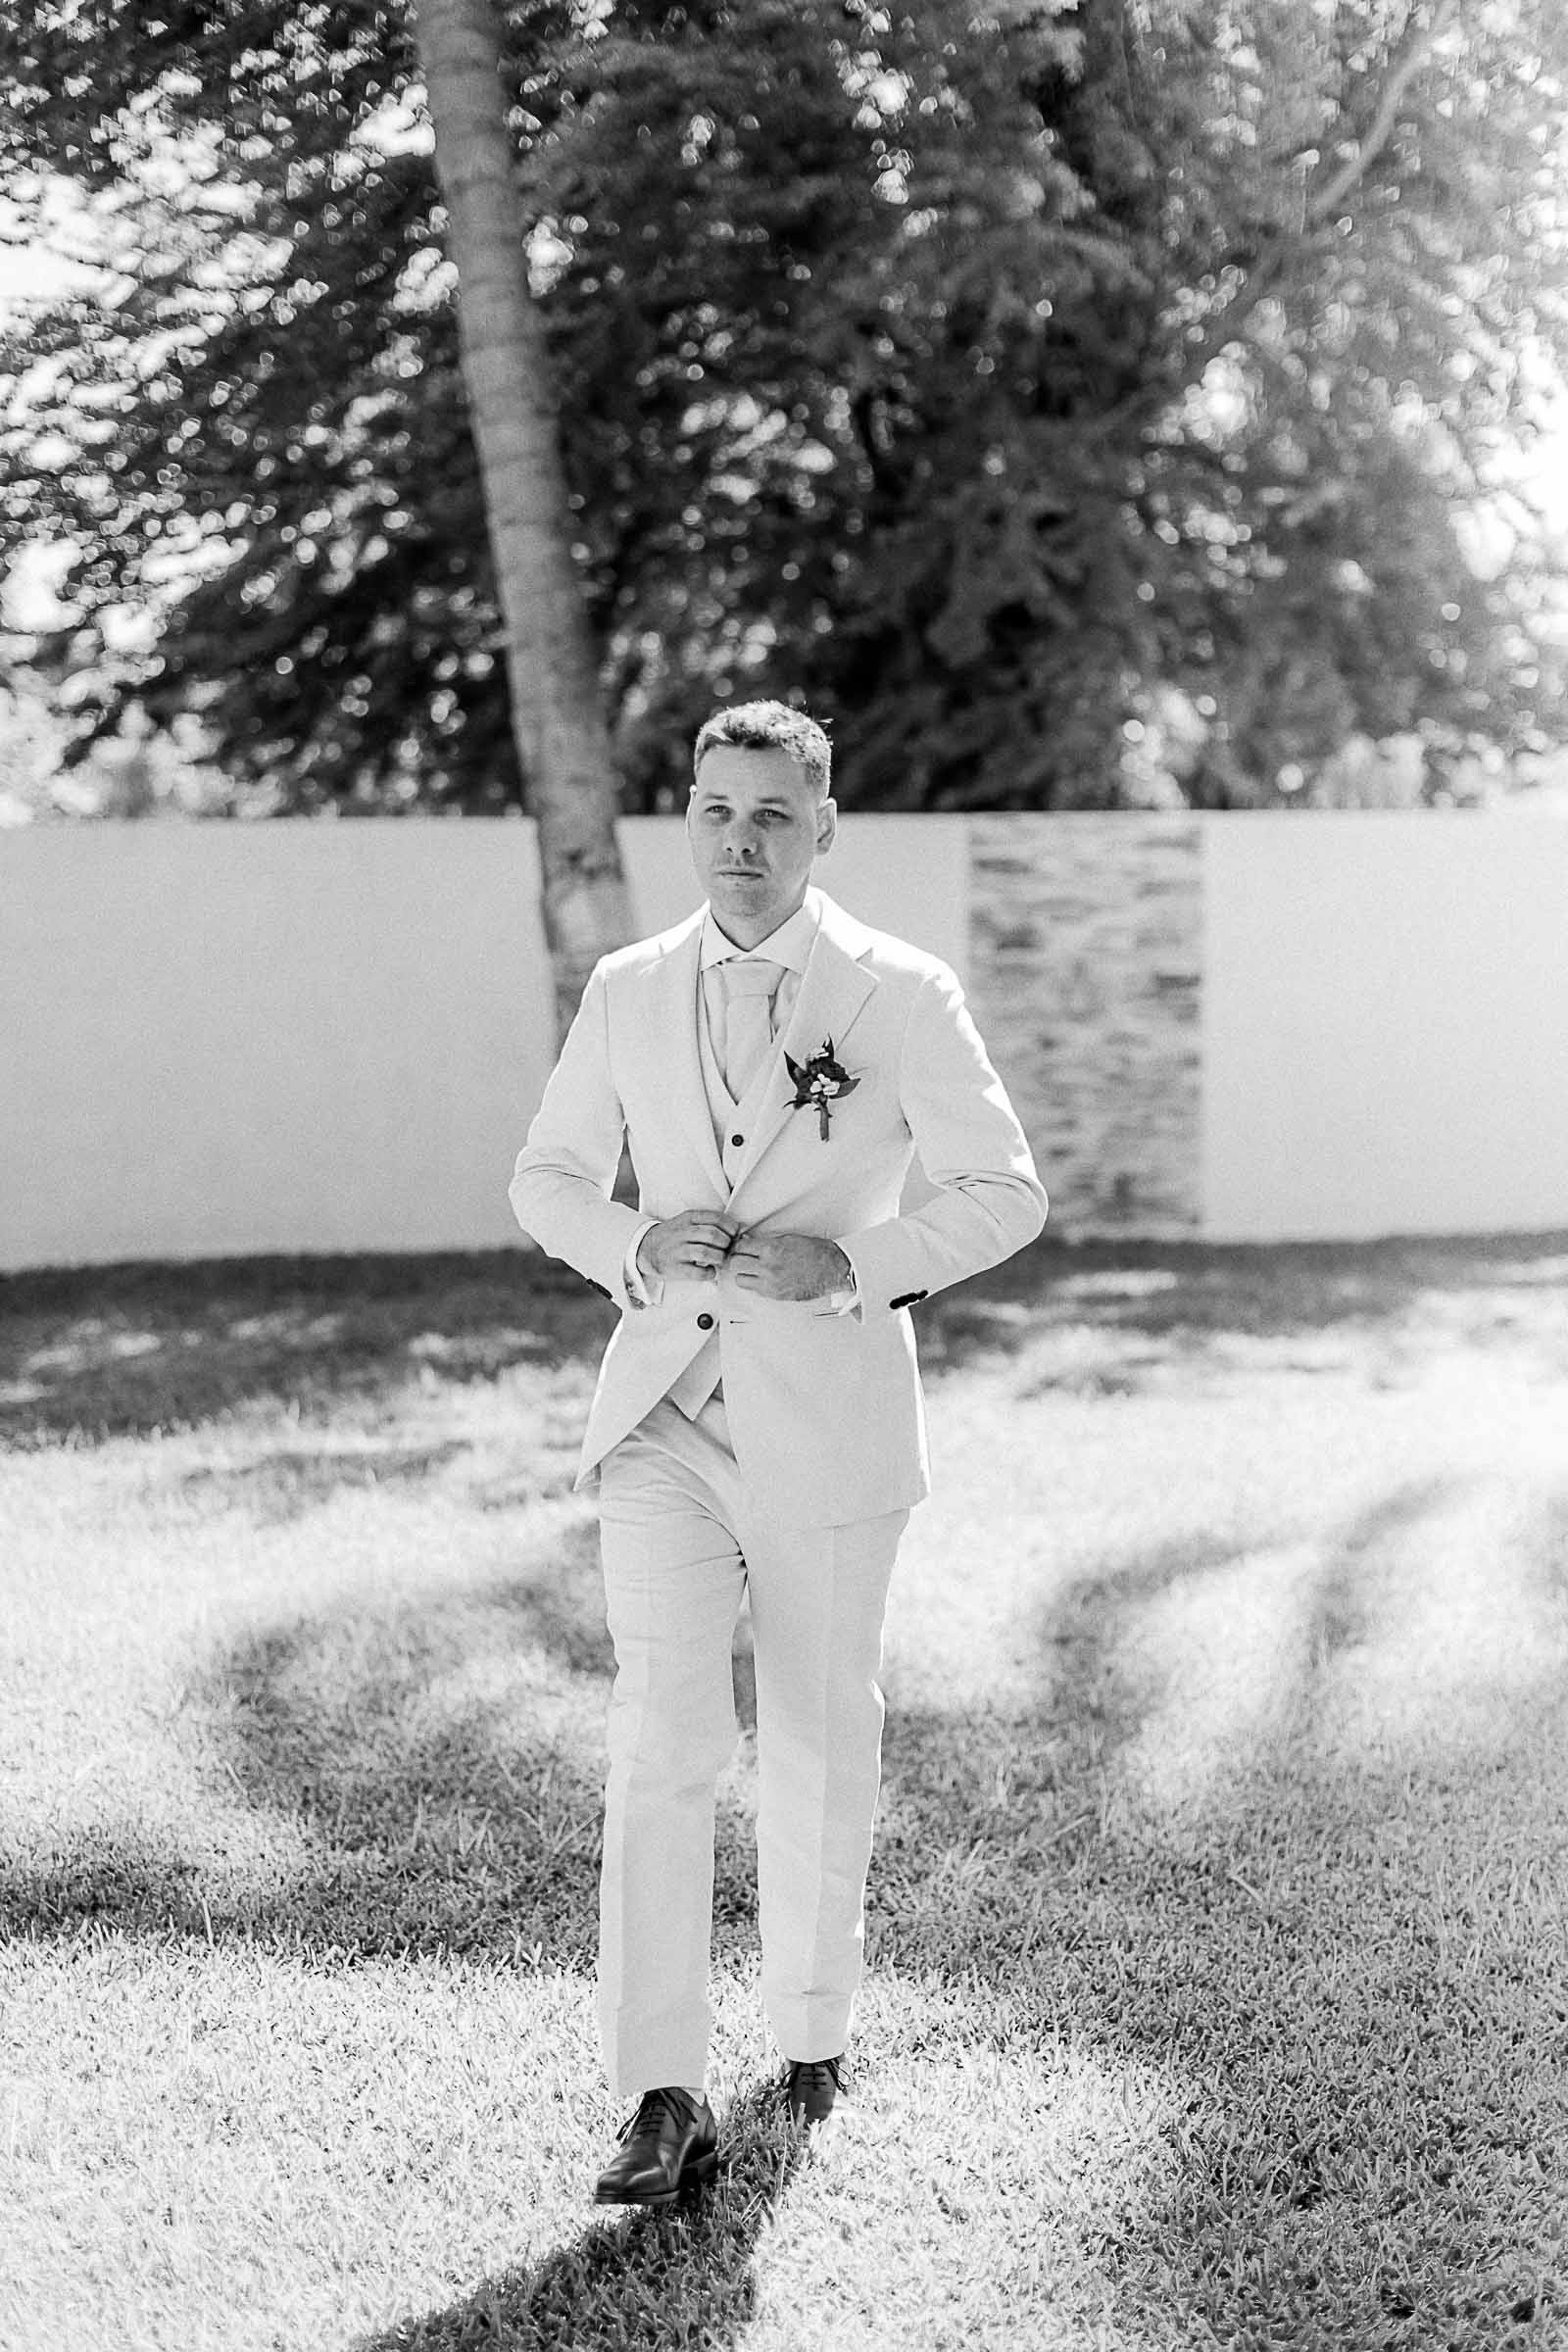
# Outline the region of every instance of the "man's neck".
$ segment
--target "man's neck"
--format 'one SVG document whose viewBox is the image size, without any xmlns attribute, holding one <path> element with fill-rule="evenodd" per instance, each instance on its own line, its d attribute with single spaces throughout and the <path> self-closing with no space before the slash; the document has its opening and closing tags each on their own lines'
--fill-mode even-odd
<svg viewBox="0 0 1568 2352">
<path fill-rule="evenodd" d="M 733 946 L 748 954 L 756 951 L 793 920 L 805 903 L 804 891 L 801 900 L 781 916 L 768 921 L 765 928 L 734 920 L 728 925 L 719 918 L 710 903 L 709 912 L 716 930 Z"/>
</svg>

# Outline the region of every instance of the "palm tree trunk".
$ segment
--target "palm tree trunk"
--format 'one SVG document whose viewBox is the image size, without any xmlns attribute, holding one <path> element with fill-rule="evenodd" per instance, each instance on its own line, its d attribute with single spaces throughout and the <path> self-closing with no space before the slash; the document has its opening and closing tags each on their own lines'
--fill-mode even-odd
<svg viewBox="0 0 1568 2352">
<path fill-rule="evenodd" d="M 529 291 L 524 220 L 516 190 L 514 150 L 506 125 L 500 30 L 493 0 L 412 0 L 410 12 L 434 131 L 436 169 L 449 220 L 448 248 L 458 273 L 461 349 L 506 632 L 514 732 L 541 851 L 544 921 L 555 981 L 558 1031 L 569 1021 L 595 959 L 631 936 L 630 910 L 614 836 L 615 779 L 599 695 L 596 659 L 570 545 L 572 522 L 559 444 L 552 369 L 538 314 Z"/>
</svg>

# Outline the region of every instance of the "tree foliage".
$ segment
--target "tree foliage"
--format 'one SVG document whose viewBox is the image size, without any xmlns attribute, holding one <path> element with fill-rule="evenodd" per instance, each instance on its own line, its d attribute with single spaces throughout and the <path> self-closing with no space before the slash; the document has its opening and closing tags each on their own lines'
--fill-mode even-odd
<svg viewBox="0 0 1568 2352">
<path fill-rule="evenodd" d="M 520 222 L 551 331 L 583 575 L 632 805 L 679 792 L 690 731 L 714 699 L 762 688 L 801 696 L 834 724 L 842 796 L 887 806 L 1074 806 L 1164 791 L 1218 804 L 1289 795 L 1352 734 L 1517 742 L 1540 720 L 1550 578 L 1526 532 L 1490 571 L 1464 534 L 1567 343 L 1556 182 L 1568 35 L 1552 0 L 1509 0 L 1461 14 L 1451 0 L 1056 0 L 874 7 L 869 0 L 507 0 Z M 25 207 L 65 173 L 125 265 L 101 301 L 65 303 L 12 341 L 0 526 L 10 544 L 41 528 L 74 544 L 72 660 L 88 661 L 103 727 L 127 706 L 204 711 L 223 763 L 296 805 L 502 805 L 519 793 L 435 183 L 416 136 L 420 97 L 396 0 L 194 0 L 125 17 L 108 0 L 22 0 L 0 39 L 12 126 L 11 201 Z M 109 611 L 156 609 L 151 646 L 104 651 Z"/>
</svg>

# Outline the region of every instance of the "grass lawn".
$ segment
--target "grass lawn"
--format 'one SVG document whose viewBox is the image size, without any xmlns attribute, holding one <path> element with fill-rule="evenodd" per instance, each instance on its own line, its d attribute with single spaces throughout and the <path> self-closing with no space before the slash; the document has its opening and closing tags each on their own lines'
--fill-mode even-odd
<svg viewBox="0 0 1568 2352">
<path fill-rule="evenodd" d="M 579 1284 L 524 1256 L 266 1262 L 16 1277 L 0 1283 L 0 2336 L 5 2352 L 455 2347 L 1050 2348 L 1568 2347 L 1568 1237 L 1332 1250 L 1037 1249 L 918 1313 L 940 1485 L 907 1535 L 889 1626 L 885 1779 L 851 2105 L 808 2147 L 779 2126 L 757 1996 L 748 1735 L 723 1789 L 717 1886 L 715 2085 L 729 2162 L 709 2199 L 681 2217 L 597 2216 L 586 2197 L 618 2117 L 599 2083 L 590 2012 L 599 1781 L 608 1669 L 591 1509 L 569 1481 L 607 1309 Z"/>
</svg>

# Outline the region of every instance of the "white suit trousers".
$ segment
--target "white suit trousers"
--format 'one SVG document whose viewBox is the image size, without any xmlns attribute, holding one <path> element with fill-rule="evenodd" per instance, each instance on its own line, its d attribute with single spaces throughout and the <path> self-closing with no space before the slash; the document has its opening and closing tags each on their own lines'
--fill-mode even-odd
<svg viewBox="0 0 1568 2352">
<path fill-rule="evenodd" d="M 713 1398 L 693 1422 L 665 1399 L 601 1464 L 600 1510 L 608 1619 L 617 1664 L 611 1704 L 601 1895 L 599 2012 L 606 2071 L 616 2096 L 705 2081 L 711 2017 L 709 1994 L 716 1780 L 736 1741 L 730 1644 L 743 1596 L 749 1590 L 755 1641 L 759 1763 L 758 1876 L 764 2012 L 784 2058 L 835 2057 L 845 2046 L 862 1962 L 864 1889 L 879 1784 L 883 1700 L 878 1683 L 886 1594 L 907 1510 L 826 1529 L 771 1528 L 752 1510 L 728 1442 L 722 1399 Z"/>
</svg>

